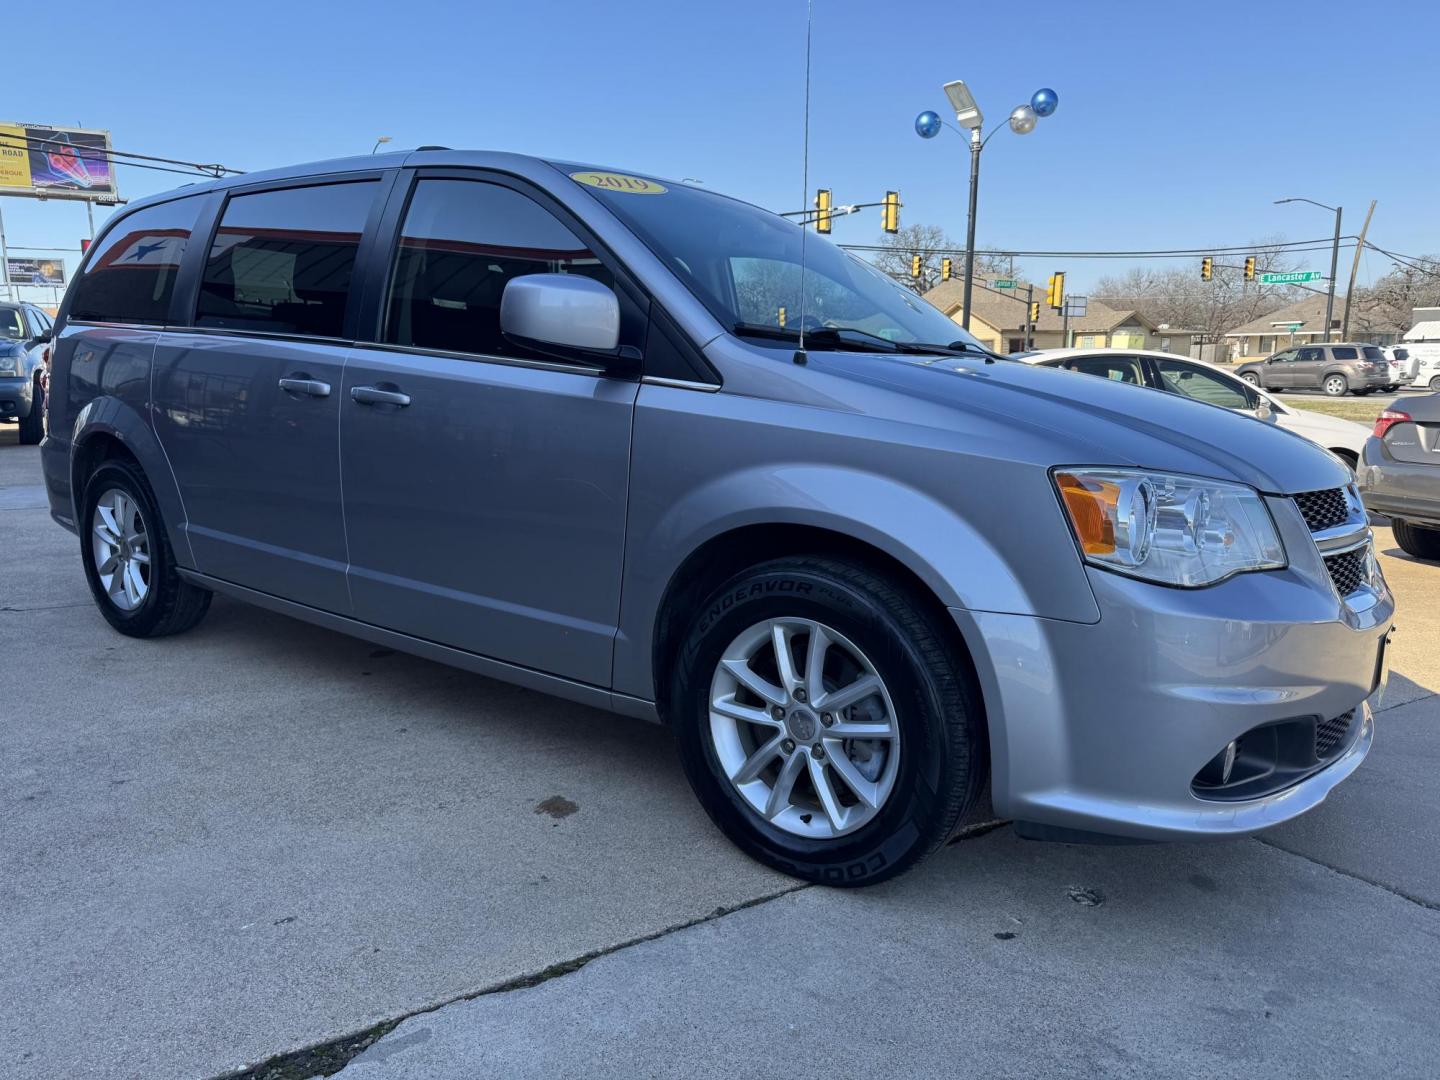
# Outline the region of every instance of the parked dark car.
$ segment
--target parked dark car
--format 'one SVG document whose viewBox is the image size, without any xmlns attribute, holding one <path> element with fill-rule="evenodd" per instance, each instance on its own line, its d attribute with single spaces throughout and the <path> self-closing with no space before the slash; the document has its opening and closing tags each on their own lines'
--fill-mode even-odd
<svg viewBox="0 0 1440 1080">
<path fill-rule="evenodd" d="M 1405 400 L 1404 409 L 1389 408 L 1378 417 L 1372 437 L 1366 442 L 1358 477 L 1363 501 L 1367 509 L 1390 516 L 1396 541 L 1404 551 L 1418 558 L 1440 560 L 1440 393 Z"/>
<path fill-rule="evenodd" d="M 1240 365 L 1234 372 L 1253 385 L 1267 390 L 1320 389 L 1330 396 L 1343 396 L 1350 392 L 1360 397 L 1373 391 L 1392 388 L 1392 379 L 1387 358 L 1378 346 L 1356 343 L 1327 343 L 1282 350 L 1264 360 Z"/>
<path fill-rule="evenodd" d="M 46 388 L 46 366 L 50 344 L 52 323 L 48 315 L 36 306 L 21 302 L 0 302 L 0 421 L 20 423 L 19 442 L 25 445 L 38 445 L 44 434 L 44 415 Z"/>
</svg>

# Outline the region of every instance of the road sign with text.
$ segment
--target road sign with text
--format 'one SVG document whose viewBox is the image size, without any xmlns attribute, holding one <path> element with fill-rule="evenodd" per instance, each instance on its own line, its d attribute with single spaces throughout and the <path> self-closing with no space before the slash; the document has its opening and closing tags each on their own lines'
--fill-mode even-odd
<svg viewBox="0 0 1440 1080">
<path fill-rule="evenodd" d="M 1260 278 L 1261 283 L 1268 284 L 1296 284 L 1321 280 L 1323 275 L 1319 272 L 1309 272 L 1275 273 L 1261 273 Z"/>
<path fill-rule="evenodd" d="M 1012 279 L 992 279 L 991 286 L 996 289 L 1009 289 L 1015 287 L 1015 281 Z"/>
</svg>

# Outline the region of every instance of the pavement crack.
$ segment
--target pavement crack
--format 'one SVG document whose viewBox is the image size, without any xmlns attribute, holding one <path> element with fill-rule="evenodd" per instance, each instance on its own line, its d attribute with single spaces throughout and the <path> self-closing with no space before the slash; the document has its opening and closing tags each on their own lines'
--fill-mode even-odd
<svg viewBox="0 0 1440 1080">
<path fill-rule="evenodd" d="M 0 605 L 0 613 L 16 613 L 38 611 L 58 610 L 85 607 L 91 606 L 92 601 L 80 601 L 80 602 L 60 604 L 24 606 Z"/>
<path fill-rule="evenodd" d="M 732 905 L 718 907 L 706 914 L 553 964 L 542 969 L 418 1008 L 351 1033 L 297 1050 L 274 1056 L 250 1068 L 217 1075 L 213 1080 L 310 1080 L 315 1077 L 334 1075 L 367 1049 L 408 1019 L 437 1011 L 451 1005 L 484 997 L 533 987 L 579 970 L 594 960 L 814 887 L 811 883 L 797 882 L 784 888 Z"/>
<path fill-rule="evenodd" d="M 1363 883 L 1387 892 L 1397 897 L 1430 911 L 1440 911 L 1440 904 L 1412 894 L 1378 880 L 1338 866 L 1315 857 L 1283 846 L 1278 843 L 1263 836 L 1254 837 L 1259 843 L 1276 850 L 1313 863 L 1337 874 Z"/>
</svg>

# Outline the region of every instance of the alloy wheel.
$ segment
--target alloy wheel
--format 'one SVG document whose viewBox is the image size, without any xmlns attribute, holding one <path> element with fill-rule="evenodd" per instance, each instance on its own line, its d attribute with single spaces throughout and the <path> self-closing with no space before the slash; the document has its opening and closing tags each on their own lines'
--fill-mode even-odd
<svg viewBox="0 0 1440 1080">
<path fill-rule="evenodd" d="M 92 552 L 96 571 L 103 590 L 110 601 L 122 611 L 133 611 L 142 604 L 149 593 L 151 569 L 149 537 L 143 515 L 134 497 L 122 489 L 110 488 L 100 495 L 92 515 Z"/>
<path fill-rule="evenodd" d="M 749 808 L 762 819 L 793 835 L 815 839 L 836 838 L 861 828 L 880 812 L 894 789 L 900 758 L 900 731 L 891 697 L 875 666 L 856 645 L 835 630 L 808 618 L 778 618 L 759 622 L 738 635 L 721 656 L 712 679 L 709 711 L 712 745 L 727 779 Z"/>
</svg>

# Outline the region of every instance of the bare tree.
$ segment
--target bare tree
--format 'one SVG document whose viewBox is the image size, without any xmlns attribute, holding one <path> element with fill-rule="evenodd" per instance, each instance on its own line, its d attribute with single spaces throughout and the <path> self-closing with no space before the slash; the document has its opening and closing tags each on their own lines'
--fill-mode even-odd
<svg viewBox="0 0 1440 1080">
<path fill-rule="evenodd" d="M 1394 262 L 1390 271 L 1366 288 L 1355 290 L 1350 309 L 1350 324 L 1353 336 L 1363 338 L 1373 333 L 1388 333 L 1409 328 L 1412 324 L 1412 310 L 1417 307 L 1440 307 L 1440 256 L 1429 255 L 1405 263 Z"/>
<path fill-rule="evenodd" d="M 1108 276 L 1099 280 L 1094 297 L 1112 308 L 1138 308 L 1152 321 L 1201 333 L 1205 342 L 1220 342 L 1227 331 L 1304 297 L 1306 292 L 1293 286 L 1260 284 L 1259 275 L 1266 272 L 1291 273 L 1300 266 L 1296 258 L 1272 239 L 1254 243 L 1257 280 L 1245 283 L 1243 276 L 1243 256 L 1216 257 L 1211 282 L 1201 281 L 1198 257 L 1193 267 L 1184 269 L 1137 267 L 1120 276 Z"/>
<path fill-rule="evenodd" d="M 872 260 L 877 267 L 920 294 L 927 292 L 942 281 L 942 259 L 948 255 L 952 258 L 952 275 L 957 278 L 963 277 L 964 269 L 963 249 L 938 225 L 915 224 L 902 228 L 897 234 L 883 234 L 879 241 L 883 250 L 871 253 Z M 1009 261 L 999 256 L 976 252 L 976 278 L 1004 273 Z M 921 256 L 921 272 L 919 277 L 912 276 L 912 260 L 915 255 Z"/>
</svg>

